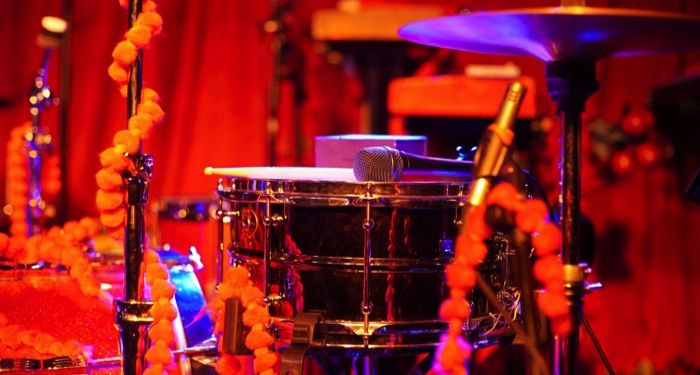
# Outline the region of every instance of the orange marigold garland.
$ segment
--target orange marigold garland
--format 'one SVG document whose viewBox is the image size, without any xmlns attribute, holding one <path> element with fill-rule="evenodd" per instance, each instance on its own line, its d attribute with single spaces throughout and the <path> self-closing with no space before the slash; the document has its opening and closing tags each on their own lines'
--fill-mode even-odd
<svg viewBox="0 0 700 375">
<path fill-rule="evenodd" d="M 476 267 L 484 260 L 488 249 L 484 243 L 492 231 L 484 220 L 487 205 L 498 205 L 515 213 L 515 224 L 520 231 L 529 234 L 533 234 L 532 243 L 538 258 L 534 266 L 533 273 L 536 279 L 545 286 L 545 291 L 539 295 L 538 302 L 540 309 L 550 320 L 554 334 L 566 334 L 572 329 L 567 299 L 564 294 L 563 267 L 557 252 L 561 242 L 561 234 L 559 228 L 546 220 L 547 206 L 541 201 L 523 199 L 512 185 L 503 183 L 495 186 L 487 196 L 485 203 L 470 210 L 467 215 L 464 229 L 457 238 L 454 261 L 446 267 L 446 282 L 450 290 L 450 297 L 443 302 L 440 309 L 440 317 L 449 323 L 449 328 L 437 350 L 436 357 L 433 369 L 437 374 L 466 374 L 466 362 L 471 353 L 471 347 L 462 336 L 462 327 L 469 318 L 470 312 L 466 297 L 467 293 L 476 285 L 477 272 Z"/>
<path fill-rule="evenodd" d="M 27 238 L 28 233 L 26 208 L 29 200 L 29 168 L 26 136 L 31 130 L 31 123 L 27 122 L 12 129 L 6 148 L 7 204 L 11 207 L 10 214 L 11 225 L 10 230 L 11 236 Z M 41 186 L 44 197 L 55 196 L 60 191 L 61 183 L 60 161 L 57 156 L 51 156 L 46 158 L 41 170 Z"/>
<path fill-rule="evenodd" d="M 164 113 L 159 104 L 159 96 L 153 89 L 143 88 L 141 95 L 141 100 L 136 113 L 128 121 L 128 128 L 117 132 L 113 139 L 114 146 L 103 151 L 100 155 L 100 163 L 102 167 L 95 176 L 99 189 L 97 194 L 96 201 L 102 223 L 109 230 L 112 237 L 116 239 L 122 239 L 124 235 L 124 225 L 126 218 L 126 201 L 124 184 L 122 178 L 124 172 L 134 173 L 134 167 L 127 155 L 138 153 L 142 141 L 150 137 L 154 125 L 162 121 Z M 108 69 L 109 76 L 119 85 L 121 94 L 126 97 L 129 78 L 129 70 L 138 56 L 138 50 L 148 47 L 153 36 L 161 33 L 163 20 L 157 12 L 155 1 L 146 1 L 143 5 L 143 10 L 130 30 L 125 33 L 124 40 L 120 41 L 114 49 L 112 55 L 114 60 Z"/>
<path fill-rule="evenodd" d="M 69 357 L 75 361 L 79 360 L 84 363 L 91 355 L 91 348 L 74 340 L 62 342 L 50 335 L 36 330 L 25 329 L 17 324 L 9 324 L 8 320 L 5 315 L 0 314 L 0 344 L 20 353 L 26 353 L 27 349 L 33 349 L 40 355 L 60 357 L 58 356 L 65 356 Z"/>
<path fill-rule="evenodd" d="M 11 223 L 10 230 L 11 235 L 15 237 L 27 237 L 28 233 L 26 208 L 28 203 L 28 190 L 29 170 L 27 150 L 25 134 L 31 130 L 31 124 L 28 122 L 12 129 L 7 143 L 6 162 L 7 188 L 6 186 L 7 200 L 7 204 L 12 207 L 10 218 Z"/>
<path fill-rule="evenodd" d="M 63 227 L 52 227 L 47 233 L 34 235 L 28 238 L 20 237 L 9 237 L 0 233 L 0 255 L 13 260 L 21 264 L 34 264 L 41 261 L 66 267 L 70 276 L 78 282 L 82 293 L 87 296 L 93 296 L 102 298 L 110 301 L 110 296 L 100 289 L 99 284 L 94 277 L 91 263 L 85 254 L 84 248 L 87 243 L 98 231 L 97 223 L 89 218 L 84 218 L 79 221 L 70 221 L 65 223 Z"/>
<path fill-rule="evenodd" d="M 144 255 L 144 259 L 146 283 L 151 289 L 151 298 L 154 302 L 150 312 L 154 320 L 147 333 L 153 345 L 146 352 L 145 357 L 150 366 L 144 371 L 144 375 L 161 375 L 176 371 L 174 356 L 171 349 L 175 348 L 176 344 L 173 322 L 177 317 L 177 310 L 171 301 L 175 294 L 177 288 L 169 279 L 169 272 L 167 267 L 163 265 L 158 254 L 152 250 L 147 250 Z"/>
<path fill-rule="evenodd" d="M 263 292 L 252 284 L 248 270 L 241 266 L 234 266 L 226 271 L 217 291 L 217 299 L 209 305 L 215 322 L 214 333 L 219 337 L 223 331 L 223 325 L 225 301 L 230 298 L 240 298 L 245 310 L 242 317 L 243 324 L 250 329 L 245 339 L 245 346 L 253 352 L 254 356 L 253 366 L 255 374 L 270 375 L 275 374 L 275 366 L 278 361 L 278 354 L 270 349 L 274 342 L 274 338 L 267 332 L 266 328 L 270 321 L 270 316 L 263 301 Z M 241 364 L 235 356 L 225 353 L 221 353 L 220 359 L 217 363 L 216 370 L 219 374 L 225 375 L 236 374 L 241 368 Z"/>
</svg>

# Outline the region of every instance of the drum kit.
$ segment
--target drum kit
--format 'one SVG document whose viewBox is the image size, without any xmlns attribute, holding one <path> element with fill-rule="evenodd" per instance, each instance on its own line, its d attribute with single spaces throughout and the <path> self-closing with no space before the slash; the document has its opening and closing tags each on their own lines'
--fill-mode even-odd
<svg viewBox="0 0 700 375">
<path fill-rule="evenodd" d="M 454 254 L 453 243 L 462 226 L 461 211 L 469 204 L 470 180 L 487 177 L 473 174 L 480 169 L 475 165 L 469 182 L 401 182 L 358 181 L 351 169 L 289 167 L 209 168 L 204 173 L 218 176 L 216 217 L 218 229 L 217 280 L 235 263 L 249 268 L 253 280 L 259 280 L 272 320 L 269 330 L 281 341 L 282 374 L 302 374 L 305 358 L 314 357 L 328 374 L 338 371 L 330 358 L 337 355 L 363 358 L 400 356 L 434 351 L 446 326 L 437 313 L 445 296 L 444 269 Z M 589 265 L 581 263 L 580 171 L 582 114 L 587 98 L 599 88 L 595 73 L 595 61 L 608 57 L 685 51 L 700 48 L 700 17 L 646 11 L 586 7 L 582 1 L 564 1 L 561 7 L 463 14 L 416 22 L 399 29 L 399 35 L 410 41 L 432 46 L 472 52 L 532 56 L 545 61 L 549 93 L 561 112 L 562 130 L 560 217 L 565 284 L 574 323 L 572 334 L 556 338 L 551 369 L 555 374 L 576 374 L 580 324 L 584 324 L 583 298 L 594 286 L 586 282 Z M 496 236 L 490 240 L 488 255 L 479 270 L 509 313 L 504 315 L 478 290 L 468 296 L 472 314 L 463 335 L 475 347 L 511 343 L 516 335 L 511 325 L 523 318 L 521 303 L 526 296 L 518 284 L 515 251 L 506 237 Z M 129 184 L 130 207 L 125 249 L 124 300 L 117 301 L 117 322 L 122 331 L 122 360 L 125 373 L 138 373 L 144 310 L 138 279 L 143 252 L 143 211 L 151 162 L 144 159 L 143 170 Z M 210 337 L 208 332 L 186 343 L 195 347 Z M 241 326 L 236 322 L 225 322 L 224 331 Z M 365 361 L 364 373 L 374 372 L 370 361 Z M 419 366 L 410 371 L 426 371 Z"/>
</svg>

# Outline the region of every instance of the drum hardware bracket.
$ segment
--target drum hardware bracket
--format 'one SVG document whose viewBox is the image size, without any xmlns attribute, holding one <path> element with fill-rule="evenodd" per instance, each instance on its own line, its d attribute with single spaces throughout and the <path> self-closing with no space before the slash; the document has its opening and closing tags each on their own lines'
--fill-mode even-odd
<svg viewBox="0 0 700 375">
<path fill-rule="evenodd" d="M 564 280 L 565 292 L 572 310 L 572 317 L 578 320 L 575 326 L 583 325 L 608 373 L 614 375 L 615 372 L 596 335 L 586 318 L 582 306 L 583 296 L 600 289 L 604 286 L 599 282 L 586 282 L 585 280 L 590 274 L 592 270 L 588 265 L 584 263 L 578 264 L 564 264 Z M 561 350 L 560 346 L 564 344 L 560 341 L 556 349 Z M 566 355 L 566 353 L 560 353 L 560 355 Z"/>
<path fill-rule="evenodd" d="M 313 340 L 316 324 L 323 319 L 323 312 L 316 311 L 300 312 L 293 320 L 293 325 L 291 343 L 282 354 L 280 375 L 301 375 L 304 367 L 304 362 Z"/>
<path fill-rule="evenodd" d="M 145 327 L 154 321 L 149 312 L 154 302 L 131 300 L 115 300 L 114 307 L 116 317 L 116 321 L 120 331 L 122 360 L 123 369 L 131 371 L 135 374 L 139 374 L 143 372 L 144 368 L 144 353 L 143 348 L 146 337 Z"/>
<path fill-rule="evenodd" d="M 222 352 L 235 355 L 245 355 L 250 354 L 250 350 L 248 350 L 244 344 L 244 328 L 242 320 L 243 310 L 243 306 L 240 298 L 228 298 L 225 303 L 224 311 L 225 321 L 223 332 L 221 347 Z"/>
</svg>

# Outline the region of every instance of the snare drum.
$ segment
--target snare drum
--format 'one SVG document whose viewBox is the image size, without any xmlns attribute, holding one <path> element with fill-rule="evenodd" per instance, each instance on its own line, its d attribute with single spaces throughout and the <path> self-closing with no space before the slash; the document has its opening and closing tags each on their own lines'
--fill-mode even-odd
<svg viewBox="0 0 700 375">
<path fill-rule="evenodd" d="M 220 220 L 222 231 L 220 248 L 229 250 L 233 261 L 245 264 L 262 283 L 278 330 L 284 330 L 287 322 L 311 315 L 314 322 L 309 340 L 311 346 L 345 349 L 396 350 L 421 350 L 435 348 L 447 326 L 439 320 L 438 310 L 448 291 L 444 284 L 444 267 L 453 258 L 453 242 L 458 230 L 461 209 L 467 198 L 468 183 L 390 183 L 356 182 L 350 169 L 311 168 L 234 168 L 210 171 L 221 175 L 218 190 L 221 203 Z M 503 327 L 489 324 L 490 331 L 473 332 L 483 323 L 476 323 L 464 332 L 474 342 L 484 342 L 486 335 L 498 342 L 504 334 Z M 491 317 L 488 305 L 470 298 L 477 316 Z M 489 262 L 508 260 L 507 254 L 490 254 L 488 264 L 491 270 L 503 269 Z"/>
</svg>

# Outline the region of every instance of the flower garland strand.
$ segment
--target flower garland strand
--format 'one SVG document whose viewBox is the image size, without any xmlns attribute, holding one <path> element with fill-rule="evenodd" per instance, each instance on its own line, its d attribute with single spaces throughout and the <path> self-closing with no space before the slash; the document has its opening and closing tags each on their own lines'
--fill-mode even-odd
<svg viewBox="0 0 700 375">
<path fill-rule="evenodd" d="M 569 313 L 568 302 L 564 294 L 563 267 L 560 259 L 556 253 L 560 247 L 561 235 L 559 228 L 554 224 L 546 221 L 547 207 L 542 201 L 522 199 L 515 187 L 509 184 L 499 184 L 493 188 L 487 196 L 484 204 L 472 208 L 468 213 L 464 224 L 466 228 L 457 236 L 454 261 L 446 267 L 446 282 L 450 290 L 450 297 L 443 302 L 440 309 L 440 317 L 449 323 L 448 333 L 443 336 L 437 351 L 433 370 L 438 374 L 467 374 L 466 362 L 471 354 L 471 347 L 462 336 L 462 328 L 469 318 L 470 312 L 465 295 L 475 287 L 477 276 L 476 267 L 483 262 L 488 250 L 484 242 L 492 231 L 484 220 L 487 205 L 498 205 L 515 213 L 515 223 L 518 229 L 527 234 L 537 233 L 532 240 L 532 244 L 538 257 L 533 270 L 536 279 L 544 284 L 546 290 L 538 297 L 538 304 L 541 310 L 552 322 L 552 329 L 555 334 L 565 334 L 572 329 Z"/>
<path fill-rule="evenodd" d="M 269 348 L 274 344 L 274 339 L 266 330 L 271 318 L 263 301 L 263 292 L 252 284 L 248 270 L 241 266 L 234 266 L 226 271 L 217 291 L 217 299 L 210 304 L 210 309 L 215 320 L 214 332 L 219 338 L 219 343 L 223 342 L 220 337 L 223 332 L 225 301 L 230 298 L 240 298 L 245 310 L 242 316 L 243 325 L 250 329 L 245 339 L 245 346 L 253 352 L 254 356 L 253 366 L 255 374 L 268 375 L 276 374 L 274 368 L 278 362 L 278 354 Z M 222 352 L 216 366 L 217 373 L 224 375 L 237 374 L 241 369 L 241 364 L 235 356 Z"/>
<path fill-rule="evenodd" d="M 10 232 L 13 237 L 27 237 L 28 233 L 26 210 L 28 202 L 28 191 L 29 167 L 25 134 L 32 129 L 29 121 L 23 124 L 12 129 L 10 135 L 6 148 L 6 167 L 7 185 L 6 189 L 7 195 L 7 204 L 12 207 L 10 218 Z"/>
<path fill-rule="evenodd" d="M 141 141 L 149 138 L 155 124 L 163 121 L 164 113 L 159 104 L 159 96 L 153 89 L 143 88 L 141 95 L 141 100 L 136 113 L 128 121 L 128 128 L 117 132 L 113 139 L 114 146 L 103 151 L 100 155 L 100 163 L 102 167 L 95 176 L 99 188 L 96 198 L 96 202 L 102 223 L 109 231 L 113 238 L 121 240 L 124 236 L 124 225 L 126 218 L 126 199 L 124 182 L 121 175 L 125 172 L 135 173 L 134 166 L 127 155 L 139 152 Z M 126 32 L 125 39 L 118 43 L 111 54 L 114 60 L 108 69 L 108 74 L 119 86 L 121 94 L 126 98 L 129 78 L 129 70 L 136 60 L 139 50 L 148 47 L 153 36 L 158 35 L 162 30 L 163 19 L 156 11 L 156 4 L 152 1 L 146 1 L 143 5 L 143 10 L 130 30 Z M 125 5 L 121 0 L 120 5 Z"/>
<path fill-rule="evenodd" d="M 28 233 L 26 208 L 29 200 L 29 187 L 28 182 L 30 173 L 28 160 L 27 133 L 31 132 L 31 123 L 27 122 L 12 129 L 6 148 L 7 204 L 11 207 L 10 214 L 10 232 L 12 236 L 26 238 Z M 60 159 L 56 156 L 49 156 L 42 165 L 41 174 L 41 186 L 43 197 L 56 197 L 61 187 Z"/>
<path fill-rule="evenodd" d="M 136 114 L 129 118 L 127 130 L 118 131 L 113 138 L 113 146 L 103 151 L 100 155 L 101 168 L 95 176 L 99 188 L 96 198 L 96 202 L 103 225 L 108 228 L 113 238 L 121 240 L 124 236 L 124 225 L 126 218 L 127 197 L 125 193 L 125 185 L 122 175 L 125 171 L 134 174 L 135 168 L 128 155 L 138 153 L 142 142 L 150 137 L 154 125 L 163 121 L 164 113 L 159 104 L 159 95 L 152 89 L 144 88 L 141 93 L 141 101 L 138 106 Z M 147 250 L 144 255 L 145 276 L 147 285 L 151 287 L 151 297 L 155 302 L 150 311 L 154 321 L 149 328 L 148 334 L 153 344 L 147 351 L 145 357 L 150 366 L 144 371 L 144 375 L 164 374 L 176 370 L 172 350 L 176 345 L 173 327 L 173 322 L 177 317 L 177 311 L 171 301 L 177 288 L 169 281 L 169 271 L 161 262 L 157 253 L 152 250 Z M 140 49 L 146 48 L 150 45 L 151 39 L 162 31 L 163 19 L 157 12 L 157 7 L 155 1 L 145 1 L 142 6 L 142 10 L 134 24 L 124 35 L 125 39 L 119 42 L 115 47 L 112 54 L 114 60 L 108 69 L 108 74 L 119 86 L 120 93 L 126 98 L 128 92 L 129 70 L 136 60 Z M 128 1 L 120 0 L 120 5 L 128 9 Z"/>
<path fill-rule="evenodd" d="M 43 261 L 58 266 L 65 266 L 68 270 L 68 274 L 79 283 L 80 289 L 85 296 L 97 297 L 110 301 L 111 297 L 100 289 L 99 284 L 95 278 L 93 272 L 92 264 L 85 254 L 84 248 L 88 241 L 98 232 L 98 224 L 90 218 L 84 218 L 79 221 L 67 221 L 62 228 L 56 226 L 51 228 L 47 233 L 34 235 L 28 238 L 20 237 L 10 237 L 0 232 L 0 256 L 13 260 L 21 264 L 33 264 Z"/>
<path fill-rule="evenodd" d="M 69 357 L 76 362 L 79 360 L 85 363 L 91 355 L 90 347 L 82 344 L 75 340 L 71 340 L 64 342 L 59 341 L 49 334 L 34 330 L 26 329 L 16 324 L 9 324 L 8 320 L 5 315 L 0 314 L 0 345 L 7 347 L 16 352 L 26 353 L 27 349 L 32 349 L 41 355 L 65 356 Z"/>
<path fill-rule="evenodd" d="M 177 370 L 175 366 L 174 357 L 171 349 L 175 348 L 176 344 L 173 322 L 177 317 L 177 310 L 172 301 L 176 291 L 176 286 L 170 281 L 168 268 L 162 264 L 160 257 L 155 251 L 150 249 L 145 251 L 144 258 L 146 284 L 150 287 L 151 297 L 154 303 L 150 313 L 154 320 L 149 327 L 148 335 L 153 344 L 146 352 L 145 357 L 150 366 L 144 371 L 144 375 L 161 375 L 171 373 Z"/>
</svg>

